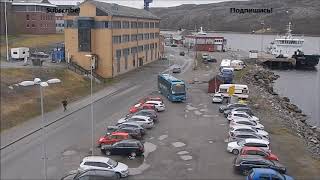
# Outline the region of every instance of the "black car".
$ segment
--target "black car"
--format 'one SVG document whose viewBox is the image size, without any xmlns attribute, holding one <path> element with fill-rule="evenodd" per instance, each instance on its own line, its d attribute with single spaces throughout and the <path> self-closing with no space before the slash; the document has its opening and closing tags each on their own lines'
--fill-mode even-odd
<svg viewBox="0 0 320 180">
<path fill-rule="evenodd" d="M 125 132 L 129 134 L 132 138 L 137 139 L 142 139 L 142 135 L 139 129 L 132 127 L 122 127 L 124 128 L 120 128 L 116 131 L 119 132 Z"/>
<path fill-rule="evenodd" d="M 283 174 L 287 173 L 286 172 L 286 168 L 281 164 L 277 161 L 264 159 L 263 157 L 255 155 L 240 155 L 236 157 L 234 161 L 234 169 L 239 172 L 245 175 L 247 175 L 252 168 L 268 168 L 273 169 Z"/>
<path fill-rule="evenodd" d="M 177 44 L 171 44 L 171 47 L 177 47 Z"/>
<path fill-rule="evenodd" d="M 216 63 L 217 61 L 218 60 L 210 56 L 206 59 L 207 62 L 211 62 Z"/>
<path fill-rule="evenodd" d="M 107 155 L 128 155 L 132 157 L 139 156 L 143 154 L 144 152 L 144 148 L 143 144 L 139 141 L 134 139 L 126 139 L 128 140 L 123 140 L 115 143 L 111 145 L 105 145 L 101 146 L 101 152 Z"/>
<path fill-rule="evenodd" d="M 179 53 L 181 57 L 182 56 L 185 56 L 185 51 L 184 53 L 183 51 Z"/>
<path fill-rule="evenodd" d="M 156 111 L 152 109 L 143 109 L 133 114 L 129 114 L 128 116 L 140 115 L 149 117 L 155 122 L 159 121 L 158 120 L 158 117 Z"/>
<path fill-rule="evenodd" d="M 63 180 L 103 180 L 116 180 L 120 179 L 120 177 L 117 173 L 113 171 L 103 170 L 94 169 L 91 169 L 83 171 L 78 171 L 71 173 L 67 175 L 60 179 Z"/>
<path fill-rule="evenodd" d="M 227 106 L 223 105 L 225 106 L 220 106 L 219 108 L 219 112 L 222 113 L 226 110 L 229 110 L 240 107 L 248 107 L 248 105 L 244 104 L 236 103 L 234 104 L 228 104 Z"/>
<path fill-rule="evenodd" d="M 247 107 L 239 107 L 235 108 L 226 110 L 224 110 L 224 113 L 223 111 L 225 117 L 228 117 L 229 113 L 234 110 L 234 111 L 238 111 L 245 112 L 251 116 L 255 116 L 254 115 L 251 109 L 252 108 Z"/>
</svg>

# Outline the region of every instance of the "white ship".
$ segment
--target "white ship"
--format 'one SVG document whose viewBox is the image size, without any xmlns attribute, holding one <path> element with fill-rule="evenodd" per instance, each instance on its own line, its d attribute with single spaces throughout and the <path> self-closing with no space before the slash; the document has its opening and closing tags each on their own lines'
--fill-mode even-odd
<svg viewBox="0 0 320 180">
<path fill-rule="evenodd" d="M 302 51 L 304 40 L 303 36 L 292 35 L 291 32 L 292 32 L 291 27 L 291 23 L 290 21 L 287 27 L 287 32 L 285 35 L 279 36 L 279 34 L 271 44 L 270 49 L 269 47 L 269 52 L 277 57 L 292 57 L 293 54 L 294 56 L 295 51 Z"/>
</svg>

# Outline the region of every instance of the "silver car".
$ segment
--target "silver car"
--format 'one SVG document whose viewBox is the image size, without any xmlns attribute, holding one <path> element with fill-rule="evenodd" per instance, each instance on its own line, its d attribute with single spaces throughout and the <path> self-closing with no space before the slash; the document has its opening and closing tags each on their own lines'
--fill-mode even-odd
<svg viewBox="0 0 320 180">
<path fill-rule="evenodd" d="M 181 71 L 181 70 L 180 66 L 175 66 L 174 68 L 173 66 L 172 72 L 175 73 L 180 73 Z"/>
</svg>

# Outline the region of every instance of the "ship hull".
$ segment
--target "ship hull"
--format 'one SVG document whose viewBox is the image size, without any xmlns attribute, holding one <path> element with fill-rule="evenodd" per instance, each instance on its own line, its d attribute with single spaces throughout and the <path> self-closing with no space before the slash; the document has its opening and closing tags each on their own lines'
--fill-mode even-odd
<svg viewBox="0 0 320 180">
<path fill-rule="evenodd" d="M 292 57 L 296 59 L 296 68 L 311 68 L 317 66 L 319 62 L 320 55 L 295 55 Z"/>
</svg>

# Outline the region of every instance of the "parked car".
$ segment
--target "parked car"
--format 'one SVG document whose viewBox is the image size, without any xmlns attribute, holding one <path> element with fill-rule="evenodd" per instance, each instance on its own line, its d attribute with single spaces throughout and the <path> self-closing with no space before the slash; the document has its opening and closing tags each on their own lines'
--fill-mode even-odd
<svg viewBox="0 0 320 180">
<path fill-rule="evenodd" d="M 229 140 L 228 140 L 229 142 L 238 141 L 250 138 L 262 139 L 267 140 L 269 140 L 257 134 L 250 132 L 240 132 L 242 131 L 233 133 L 233 135 L 231 136 L 229 136 Z"/>
<path fill-rule="evenodd" d="M 259 130 L 263 130 L 264 128 L 264 126 L 262 124 L 258 123 L 255 121 L 254 121 L 247 119 L 235 119 L 231 121 L 230 122 L 229 126 L 231 127 L 234 126 L 245 125 L 253 127 Z"/>
<path fill-rule="evenodd" d="M 163 60 L 168 60 L 167 56 L 164 56 L 160 59 Z"/>
<path fill-rule="evenodd" d="M 229 128 L 229 135 L 232 136 L 233 136 L 233 133 L 238 132 L 245 132 L 254 133 L 259 135 L 267 139 L 269 139 L 269 133 L 263 130 L 259 130 L 253 127 L 245 125 L 242 125 L 238 126 L 233 126 Z"/>
<path fill-rule="evenodd" d="M 223 105 L 219 107 L 219 112 L 222 113 L 226 110 L 229 110 L 240 107 L 248 107 L 248 105 L 244 104 L 237 103 L 233 104 Z"/>
<path fill-rule="evenodd" d="M 223 95 L 218 93 L 216 93 L 213 95 L 212 102 L 213 103 L 222 103 L 223 101 Z"/>
<path fill-rule="evenodd" d="M 202 55 L 202 59 L 204 60 L 208 60 L 207 59 L 209 55 L 207 53 L 203 53 Z"/>
<path fill-rule="evenodd" d="M 134 122 L 126 122 L 118 125 L 117 126 L 119 129 L 127 127 L 133 127 L 140 130 L 141 134 L 144 135 L 146 134 L 145 128 L 138 124 Z"/>
<path fill-rule="evenodd" d="M 253 147 L 259 147 L 267 151 L 269 151 L 269 146 L 270 142 L 265 140 L 259 139 L 249 138 L 236 142 L 232 142 L 228 143 L 227 147 L 227 151 L 236 155 L 239 154 L 239 153 L 244 146 Z"/>
<path fill-rule="evenodd" d="M 119 175 L 121 177 L 127 177 L 129 174 L 128 166 L 127 165 L 120 162 L 115 161 L 110 158 L 101 156 L 90 156 L 83 158 L 83 159 L 78 170 L 86 170 L 93 169 L 106 170 L 113 171 Z M 109 145 L 104 145 L 107 146 Z"/>
<path fill-rule="evenodd" d="M 272 160 L 279 161 L 279 159 L 276 155 L 271 153 L 270 151 L 265 151 L 267 150 L 257 147 L 246 147 L 246 146 L 242 148 L 239 155 L 257 155 L 269 160 Z"/>
<path fill-rule="evenodd" d="M 236 111 L 232 111 L 228 116 L 227 118 L 229 122 L 232 120 L 240 119 L 244 120 L 242 119 L 247 119 L 251 121 L 259 122 L 259 118 L 255 117 L 257 116 L 252 116 L 246 113 L 247 112 Z"/>
<path fill-rule="evenodd" d="M 145 104 L 150 104 L 155 106 L 156 111 L 161 112 L 159 111 L 164 111 L 165 110 L 165 106 L 162 102 L 156 101 L 146 101 Z"/>
<path fill-rule="evenodd" d="M 69 174 L 61 178 L 61 180 L 95 180 L 99 179 L 108 180 L 116 180 L 120 179 L 120 175 L 113 171 L 108 170 L 92 169 L 87 169 L 89 170 L 79 171 L 77 169 L 77 171 L 69 173 Z"/>
<path fill-rule="evenodd" d="M 101 152 L 107 155 L 107 156 L 112 155 L 128 155 L 132 157 L 139 156 L 143 154 L 144 152 L 144 148 L 143 144 L 140 141 L 132 139 L 127 139 L 129 140 L 123 140 L 111 145 L 105 145 L 101 146 Z"/>
<path fill-rule="evenodd" d="M 282 174 L 277 171 L 274 170 L 269 168 L 253 168 L 249 173 L 249 174 L 246 179 L 247 180 L 294 180 L 294 178 L 285 174 Z"/>
<path fill-rule="evenodd" d="M 130 113 L 134 113 L 139 111 L 143 109 L 154 109 L 155 111 L 155 106 L 151 105 L 152 104 L 139 103 L 138 104 L 134 104 L 136 105 L 130 107 L 129 110 Z"/>
<path fill-rule="evenodd" d="M 179 53 L 181 57 L 182 56 L 185 56 L 185 52 L 183 51 Z"/>
<path fill-rule="evenodd" d="M 208 62 L 211 62 L 216 63 L 217 61 L 218 60 L 214 58 L 211 56 L 207 56 L 209 57 L 205 60 Z"/>
<path fill-rule="evenodd" d="M 140 130 L 136 128 L 132 127 L 123 127 L 125 128 L 118 129 L 117 132 L 119 132 L 128 133 L 130 137 L 134 138 L 135 139 L 142 139 L 142 136 L 144 135 L 142 135 Z"/>
<path fill-rule="evenodd" d="M 140 125 L 145 128 L 149 129 L 153 127 L 154 125 L 153 121 L 150 117 L 144 116 L 140 116 L 141 115 L 137 116 L 133 116 L 128 118 L 120 118 L 122 119 L 118 120 L 117 125 L 127 122 L 134 122 Z"/>
<path fill-rule="evenodd" d="M 105 133 L 107 134 L 99 138 L 98 143 L 99 148 L 101 145 L 102 144 L 112 144 L 116 142 L 120 141 L 124 139 L 128 139 L 129 138 L 129 134 L 124 132 L 114 132 L 110 133 Z"/>
<path fill-rule="evenodd" d="M 181 67 L 179 66 L 175 66 L 172 68 L 172 72 L 175 73 L 180 73 L 181 71 Z"/>
<path fill-rule="evenodd" d="M 284 166 L 277 161 L 269 160 L 263 158 L 263 157 L 252 155 L 246 155 L 242 156 L 237 156 L 234 161 L 234 169 L 239 172 L 245 175 L 248 175 L 251 169 L 256 168 L 269 168 L 277 171 L 284 174 L 285 172 L 286 174 L 286 170 L 285 166 Z"/>
<path fill-rule="evenodd" d="M 158 116 L 155 110 L 151 109 L 144 109 L 142 110 L 141 110 L 137 112 L 132 114 L 128 114 L 127 117 L 131 117 L 137 115 L 146 116 L 151 118 L 154 122 L 158 121 Z"/>
<path fill-rule="evenodd" d="M 179 45 L 175 44 L 171 44 L 171 47 L 177 47 Z"/>
<path fill-rule="evenodd" d="M 232 111 L 236 111 L 245 112 L 250 115 L 253 116 L 254 116 L 254 114 L 251 109 L 252 108 L 246 107 L 237 107 L 239 108 L 229 109 L 231 110 L 226 110 L 223 112 L 225 117 L 227 118 L 228 114 L 232 113 L 230 112 Z"/>
</svg>

